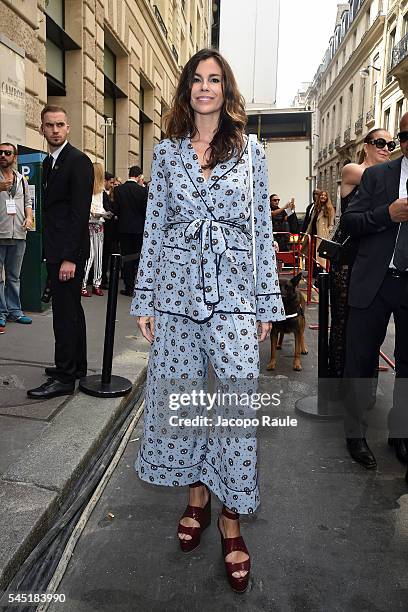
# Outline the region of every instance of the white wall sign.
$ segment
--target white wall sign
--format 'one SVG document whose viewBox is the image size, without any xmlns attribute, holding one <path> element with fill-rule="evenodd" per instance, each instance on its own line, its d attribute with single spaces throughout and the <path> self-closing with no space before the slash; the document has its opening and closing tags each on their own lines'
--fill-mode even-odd
<svg viewBox="0 0 408 612">
<path fill-rule="evenodd" d="M 12 42 L 7 40 L 4 36 L 0 35 L 0 141 L 6 141 L 15 144 L 25 144 L 25 127 L 26 123 L 25 116 L 25 73 L 24 52 L 17 47 Z"/>
</svg>

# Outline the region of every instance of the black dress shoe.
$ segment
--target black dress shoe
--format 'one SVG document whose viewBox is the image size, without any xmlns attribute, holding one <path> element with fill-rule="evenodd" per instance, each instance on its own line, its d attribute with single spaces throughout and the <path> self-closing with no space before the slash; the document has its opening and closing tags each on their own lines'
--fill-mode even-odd
<svg viewBox="0 0 408 612">
<path fill-rule="evenodd" d="M 349 453 L 354 460 L 363 466 L 367 469 L 373 469 L 377 467 L 377 463 L 375 458 L 366 441 L 365 438 L 346 438 L 347 448 Z"/>
<path fill-rule="evenodd" d="M 57 375 L 58 369 L 55 367 L 46 367 L 44 371 L 47 376 L 55 379 Z M 77 379 L 80 379 L 86 376 L 88 374 L 85 372 L 77 371 L 75 375 Z"/>
<path fill-rule="evenodd" d="M 394 448 L 396 456 L 402 464 L 408 464 L 408 439 L 404 438 L 388 438 L 388 444 Z"/>
<path fill-rule="evenodd" d="M 37 388 L 33 389 L 27 391 L 27 396 L 34 399 L 47 399 L 55 397 L 73 394 L 75 390 L 75 383 L 63 383 L 52 378 L 49 378 L 45 383 Z"/>
</svg>

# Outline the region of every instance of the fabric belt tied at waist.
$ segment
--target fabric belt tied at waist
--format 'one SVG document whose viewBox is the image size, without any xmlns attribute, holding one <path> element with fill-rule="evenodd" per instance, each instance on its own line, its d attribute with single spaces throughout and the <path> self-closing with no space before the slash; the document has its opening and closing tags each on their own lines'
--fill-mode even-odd
<svg viewBox="0 0 408 612">
<path fill-rule="evenodd" d="M 182 223 L 188 223 L 184 231 L 184 235 L 187 240 L 199 240 L 199 256 L 200 274 L 201 280 L 200 284 L 204 294 L 204 303 L 211 306 L 218 304 L 220 300 L 219 287 L 219 269 L 221 260 L 221 256 L 225 254 L 229 261 L 234 261 L 233 251 L 229 249 L 226 238 L 224 233 L 224 229 L 233 229 L 245 233 L 245 229 L 242 225 L 229 221 L 209 219 L 195 219 L 190 222 L 179 222 L 171 223 L 166 227 L 173 227 Z"/>
</svg>

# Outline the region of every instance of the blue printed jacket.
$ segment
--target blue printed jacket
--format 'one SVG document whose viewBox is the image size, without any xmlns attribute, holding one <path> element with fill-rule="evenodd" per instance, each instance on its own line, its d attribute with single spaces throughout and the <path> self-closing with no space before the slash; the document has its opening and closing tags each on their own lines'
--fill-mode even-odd
<svg viewBox="0 0 408 612">
<path fill-rule="evenodd" d="M 269 203 L 267 170 L 264 150 L 256 141 L 252 144 L 256 268 L 256 287 L 254 279 L 251 227 L 251 191 L 249 186 L 248 139 L 242 155 L 215 166 L 208 180 L 205 179 L 189 137 L 175 141 L 167 139 L 155 146 L 153 160 L 143 244 L 130 314 L 141 316 L 154 316 L 156 312 L 181 315 L 197 322 L 206 322 L 214 313 L 233 314 L 254 314 L 260 322 L 285 319 L 278 281 Z"/>
</svg>

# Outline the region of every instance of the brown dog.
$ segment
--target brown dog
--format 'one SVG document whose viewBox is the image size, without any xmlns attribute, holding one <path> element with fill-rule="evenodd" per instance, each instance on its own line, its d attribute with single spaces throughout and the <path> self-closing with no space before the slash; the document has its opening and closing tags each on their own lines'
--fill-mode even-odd
<svg viewBox="0 0 408 612">
<path fill-rule="evenodd" d="M 298 371 L 302 371 L 301 358 L 301 354 L 306 355 L 308 351 L 305 341 L 304 333 L 305 331 L 305 299 L 298 286 L 302 277 L 301 273 L 289 280 L 285 279 L 280 279 L 280 286 L 284 308 L 287 317 L 285 320 L 274 322 L 271 333 L 271 354 L 270 361 L 267 366 L 267 370 L 274 370 L 276 366 L 276 351 L 281 348 L 284 334 L 293 333 L 295 337 L 295 352 L 293 364 L 293 370 Z"/>
</svg>

